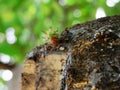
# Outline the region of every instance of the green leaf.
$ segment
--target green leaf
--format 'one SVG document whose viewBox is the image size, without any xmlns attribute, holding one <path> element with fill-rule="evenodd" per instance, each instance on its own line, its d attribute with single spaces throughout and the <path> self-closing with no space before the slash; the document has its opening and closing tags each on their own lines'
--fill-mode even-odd
<svg viewBox="0 0 120 90">
<path fill-rule="evenodd" d="M 4 85 L 7 83 L 0 77 L 0 83 Z"/>
</svg>

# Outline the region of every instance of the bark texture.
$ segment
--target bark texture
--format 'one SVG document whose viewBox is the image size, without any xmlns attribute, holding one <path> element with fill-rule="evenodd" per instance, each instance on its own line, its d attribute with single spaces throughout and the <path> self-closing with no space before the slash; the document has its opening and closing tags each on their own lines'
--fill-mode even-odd
<svg viewBox="0 0 120 90">
<path fill-rule="evenodd" d="M 48 43 L 42 46 L 37 47 L 32 51 L 29 53 L 23 69 L 22 80 L 22 90 L 120 90 L 120 15 L 118 15 L 114 16 L 106 17 L 91 21 L 87 22 L 83 24 L 78 24 L 70 28 L 66 28 L 61 34 L 61 35 L 58 40 L 59 41 L 57 46 L 53 46 Z M 27 65 L 26 63 L 31 61 L 33 65 Z"/>
</svg>

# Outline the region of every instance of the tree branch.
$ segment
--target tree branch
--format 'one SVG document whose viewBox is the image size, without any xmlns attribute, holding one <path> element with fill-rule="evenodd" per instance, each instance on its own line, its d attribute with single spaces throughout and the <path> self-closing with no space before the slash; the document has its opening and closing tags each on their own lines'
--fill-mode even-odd
<svg viewBox="0 0 120 90">
<path fill-rule="evenodd" d="M 14 65 L 5 64 L 1 62 L 0 63 L 0 69 L 12 69 L 17 65 L 13 64 Z"/>
</svg>

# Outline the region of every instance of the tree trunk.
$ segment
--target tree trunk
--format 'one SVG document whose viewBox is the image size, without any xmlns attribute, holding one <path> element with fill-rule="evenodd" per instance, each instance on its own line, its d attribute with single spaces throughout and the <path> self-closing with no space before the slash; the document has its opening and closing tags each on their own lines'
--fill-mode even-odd
<svg viewBox="0 0 120 90">
<path fill-rule="evenodd" d="M 65 30 L 61 33 L 61 35 L 58 40 L 58 45 L 56 46 L 50 45 L 49 43 L 35 48 L 34 50 L 29 53 L 26 62 L 25 60 L 22 76 L 22 90 L 120 90 L 120 16 L 118 15 L 119 16 L 114 16 L 101 18 L 96 20 L 87 22 L 83 24 L 78 24 L 72 27 Z"/>
</svg>

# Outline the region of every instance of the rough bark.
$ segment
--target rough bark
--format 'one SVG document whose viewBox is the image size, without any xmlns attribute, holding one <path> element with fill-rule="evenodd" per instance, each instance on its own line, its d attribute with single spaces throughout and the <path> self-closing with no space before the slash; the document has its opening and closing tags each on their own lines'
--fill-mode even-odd
<svg viewBox="0 0 120 90">
<path fill-rule="evenodd" d="M 59 42 L 57 46 L 53 46 L 49 44 L 50 43 L 35 48 L 34 50 L 29 53 L 26 61 L 24 67 L 22 77 L 22 90 L 120 90 L 120 15 L 115 15 L 117 16 L 106 17 L 91 21 L 87 22 L 83 24 L 78 24 L 70 28 L 68 28 L 62 32 L 60 37 L 59 38 Z"/>
<path fill-rule="evenodd" d="M 13 65 L 5 64 L 1 62 L 0 63 L 0 69 L 11 69 L 15 68 L 16 65 L 14 63 Z"/>
</svg>

